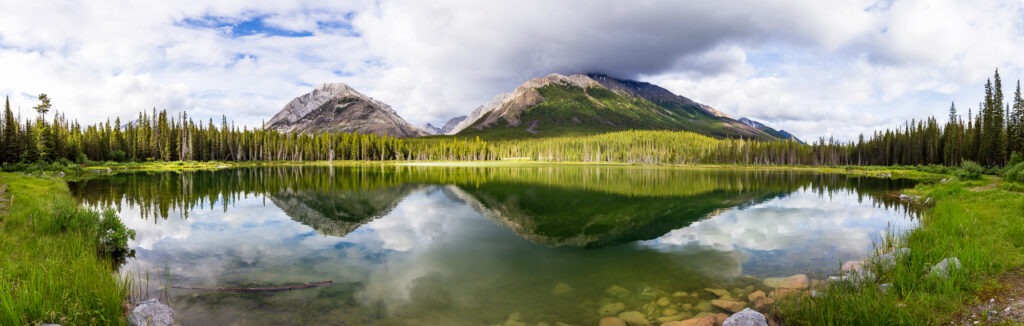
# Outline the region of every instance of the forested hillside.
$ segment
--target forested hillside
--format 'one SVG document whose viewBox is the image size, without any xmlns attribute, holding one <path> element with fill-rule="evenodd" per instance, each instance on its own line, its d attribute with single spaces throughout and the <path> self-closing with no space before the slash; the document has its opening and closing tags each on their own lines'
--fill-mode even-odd
<svg viewBox="0 0 1024 326">
<path fill-rule="evenodd" d="M 980 112 L 969 111 L 965 119 L 953 104 L 949 109 L 950 121 L 943 126 L 933 117 L 906 123 L 898 128 L 878 132 L 851 142 L 819 139 L 810 144 L 782 140 L 762 141 L 710 137 L 683 131 L 630 130 L 573 137 L 524 138 L 487 141 L 476 138 L 442 136 L 403 139 L 359 133 L 290 133 L 260 128 L 236 127 L 223 118 L 218 125 L 211 121 L 194 121 L 185 114 L 170 115 L 165 111 L 142 112 L 134 121 L 122 125 L 120 119 L 84 126 L 55 113 L 50 120 L 44 119 L 51 108 L 50 100 L 45 94 L 39 95 L 38 117 L 28 119 L 16 117 L 6 102 L 1 127 L 0 159 L 5 165 L 40 162 L 85 163 L 93 161 L 180 161 L 365 160 L 498 160 L 514 158 L 567 162 L 612 162 L 666 164 L 718 163 L 779 165 L 786 164 L 817 165 L 904 165 L 935 164 L 954 166 L 967 159 L 991 167 L 1005 166 L 1024 146 L 1024 103 L 1018 83 L 1011 103 L 1003 103 L 1002 83 L 998 73 L 986 84 Z"/>
</svg>

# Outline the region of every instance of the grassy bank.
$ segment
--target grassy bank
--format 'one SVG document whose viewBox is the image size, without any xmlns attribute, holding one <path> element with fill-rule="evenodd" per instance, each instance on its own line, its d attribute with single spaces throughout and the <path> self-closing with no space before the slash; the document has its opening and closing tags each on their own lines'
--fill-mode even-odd
<svg viewBox="0 0 1024 326">
<path fill-rule="evenodd" d="M 910 249 L 908 254 L 896 256 L 895 263 L 885 268 L 880 262 L 869 269 L 878 279 L 856 285 L 835 281 L 819 291 L 821 295 L 797 297 L 780 302 L 775 314 L 789 325 L 923 325 L 945 323 L 964 311 L 966 305 L 974 303 L 982 290 L 1001 287 L 997 281 L 1002 274 L 1019 270 L 1024 264 L 1024 194 L 1012 191 L 1020 185 L 1002 182 L 998 177 L 986 176 L 981 180 L 964 182 L 956 181 L 921 184 L 906 193 L 932 199 L 936 205 L 921 218 L 920 227 L 908 233 L 896 236 L 878 245 L 883 253 L 897 247 Z M 957 257 L 962 264 L 962 268 L 953 270 L 948 277 L 939 277 L 929 272 L 932 267 L 947 257 Z M 882 291 L 880 284 L 892 284 L 890 289 Z"/>
<path fill-rule="evenodd" d="M 0 184 L 6 184 L 6 191 L 0 204 L 0 249 L 3 253 L 0 257 L 0 325 L 21 325 L 43 323 L 58 323 L 64 325 L 77 325 L 124 324 L 122 307 L 128 292 L 127 285 L 119 279 L 108 256 L 118 251 L 111 246 L 118 244 L 105 235 L 116 218 L 111 212 L 100 213 L 79 208 L 70 195 L 66 183 L 60 178 L 30 176 L 11 173 L 0 173 Z"/>
</svg>

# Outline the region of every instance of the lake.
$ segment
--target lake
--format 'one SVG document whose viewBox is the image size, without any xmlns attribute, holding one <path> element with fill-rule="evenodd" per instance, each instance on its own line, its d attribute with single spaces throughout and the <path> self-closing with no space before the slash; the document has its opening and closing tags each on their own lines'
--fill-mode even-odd
<svg viewBox="0 0 1024 326">
<path fill-rule="evenodd" d="M 306 166 L 239 168 L 210 171 L 112 174 L 69 183 L 72 194 L 87 206 L 116 208 L 125 224 L 138 233 L 130 245 L 137 252 L 120 269 L 138 279 L 149 294 L 169 303 L 181 325 L 371 324 L 376 325 L 518 325 L 596 325 L 602 308 L 618 305 L 647 314 L 650 320 L 668 313 L 690 315 L 709 310 L 707 302 L 714 297 L 704 288 L 722 288 L 742 297 L 756 290 L 769 290 L 759 279 L 804 273 L 820 280 L 845 261 L 869 255 L 885 233 L 915 228 L 919 209 L 893 198 L 893 193 L 913 185 L 913 181 L 804 172 L 581 165 L 435 166 Z M 227 293 L 172 288 L 242 288 L 292 285 L 331 280 L 331 285 L 281 292 Z"/>
</svg>

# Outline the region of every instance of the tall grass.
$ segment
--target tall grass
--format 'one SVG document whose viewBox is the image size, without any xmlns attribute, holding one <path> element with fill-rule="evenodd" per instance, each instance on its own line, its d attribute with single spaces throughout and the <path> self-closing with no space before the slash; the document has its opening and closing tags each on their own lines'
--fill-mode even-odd
<svg viewBox="0 0 1024 326">
<path fill-rule="evenodd" d="M 919 227 L 895 239 L 896 246 L 910 248 L 909 254 L 898 256 L 894 264 L 877 264 L 870 267 L 878 280 L 854 286 L 848 283 L 831 283 L 821 291 L 824 295 L 795 297 L 780 302 L 776 312 L 787 324 L 800 325 L 918 325 L 935 324 L 948 321 L 967 303 L 976 300 L 977 293 L 985 286 L 992 286 L 996 275 L 1024 266 L 1024 206 L 1024 195 L 996 189 L 978 192 L 970 192 L 959 181 L 919 186 L 912 192 L 936 199 L 936 204 L 922 219 Z M 951 272 L 948 278 L 937 277 L 929 273 L 930 268 L 947 257 L 958 257 L 963 268 Z M 886 292 L 879 288 L 882 283 L 892 284 Z"/>
<path fill-rule="evenodd" d="M 7 196 L 14 196 L 8 214 L 0 219 L 0 249 L 3 253 L 0 257 L 0 325 L 19 325 L 43 323 L 58 323 L 64 325 L 124 324 L 122 305 L 125 301 L 129 284 L 118 277 L 108 257 L 104 257 L 102 234 L 111 234 L 108 230 L 100 229 L 105 217 L 98 212 L 80 208 L 71 198 L 65 183 L 59 179 L 0 173 L 0 183 L 7 183 Z"/>
</svg>

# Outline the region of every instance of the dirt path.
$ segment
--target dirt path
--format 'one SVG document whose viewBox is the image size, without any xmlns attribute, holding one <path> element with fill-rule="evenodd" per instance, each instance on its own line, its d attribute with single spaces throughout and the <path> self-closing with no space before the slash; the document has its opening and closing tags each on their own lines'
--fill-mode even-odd
<svg viewBox="0 0 1024 326">
<path fill-rule="evenodd" d="M 8 214 L 8 210 L 10 202 L 12 198 L 8 196 L 6 192 L 7 184 L 0 184 L 0 221 L 2 221 L 4 217 Z"/>
<path fill-rule="evenodd" d="M 993 176 L 991 181 L 990 183 L 983 186 L 969 188 L 969 190 L 973 192 L 977 192 L 997 189 L 998 185 L 1001 180 L 1001 178 L 996 176 Z"/>
<path fill-rule="evenodd" d="M 1019 270 L 1007 273 L 999 278 L 999 283 L 996 287 L 986 288 L 979 294 L 978 303 L 967 306 L 965 312 L 955 318 L 952 324 L 959 325 L 1012 324 L 1024 324 L 1024 271 Z"/>
</svg>

